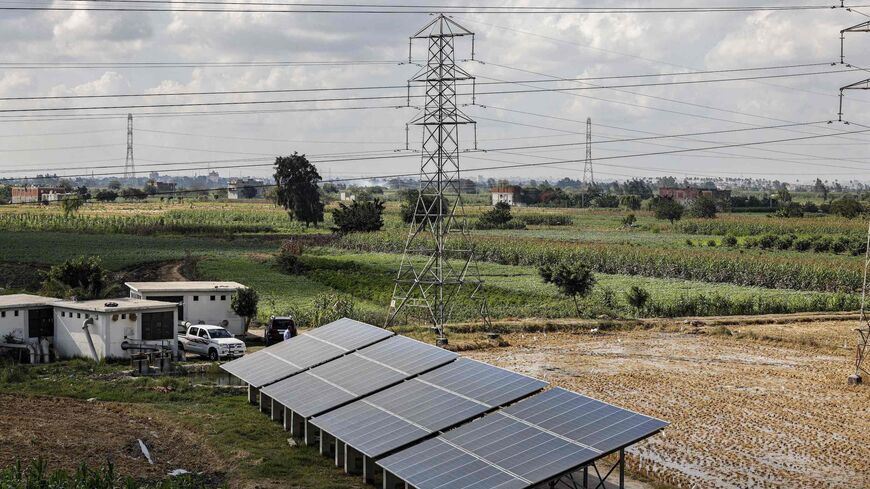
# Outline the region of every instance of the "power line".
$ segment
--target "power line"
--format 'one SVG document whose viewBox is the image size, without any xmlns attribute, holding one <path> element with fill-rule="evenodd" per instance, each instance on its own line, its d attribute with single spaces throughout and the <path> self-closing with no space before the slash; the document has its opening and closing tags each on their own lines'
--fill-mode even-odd
<svg viewBox="0 0 870 489">
<path fill-rule="evenodd" d="M 295 99 L 273 100 L 171 103 L 124 105 L 85 106 L 0 109 L 0 113 L 106 110 L 196 107 L 302 103 L 363 101 L 411 98 L 418 99 L 427 97 L 423 95 L 413 95 L 403 94 L 397 95 Z M 853 71 L 860 69 L 850 68 L 846 70 L 809 72 L 748 77 L 738 77 L 703 80 L 692 80 L 622 85 L 594 85 L 586 87 L 552 88 L 533 88 L 529 90 L 505 90 L 471 93 L 458 93 L 459 96 L 475 96 L 555 92 L 570 92 L 592 90 L 664 86 L 741 81 L 763 79 L 821 75 Z M 329 91 L 355 89 L 377 89 L 398 88 L 394 87 L 366 87 L 325 89 L 294 89 L 266 91 L 260 93 L 272 93 L 296 91 Z M 522 85 L 529 82 L 501 80 L 497 84 L 515 84 Z M 100 98 L 104 96 L 70 96 L 60 98 Z M 242 91 L 240 92 L 215 92 L 215 94 L 232 94 L 255 93 Z M 37 99 L 24 97 L 17 100 L 30 100 Z M 559 79 L 558 81 L 570 82 L 570 79 Z M 201 95 L 206 93 L 188 93 L 192 95 Z M 8 98 L 3 100 L 15 100 L 17 98 Z M 118 95 L 123 97 L 132 95 Z"/>
</svg>

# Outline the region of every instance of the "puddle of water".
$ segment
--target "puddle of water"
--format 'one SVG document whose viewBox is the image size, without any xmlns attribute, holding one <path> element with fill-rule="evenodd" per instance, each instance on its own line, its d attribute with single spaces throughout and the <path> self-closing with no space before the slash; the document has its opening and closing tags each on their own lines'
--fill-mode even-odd
<svg viewBox="0 0 870 489">
<path fill-rule="evenodd" d="M 196 384 L 209 384 L 221 386 L 243 386 L 246 384 L 238 378 L 226 372 L 204 371 L 191 371 L 182 375 Z"/>
</svg>

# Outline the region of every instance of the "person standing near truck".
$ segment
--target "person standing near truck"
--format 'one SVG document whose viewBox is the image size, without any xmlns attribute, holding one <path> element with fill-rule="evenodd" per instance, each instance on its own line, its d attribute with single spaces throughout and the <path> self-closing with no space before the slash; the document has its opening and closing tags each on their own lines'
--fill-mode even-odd
<svg viewBox="0 0 870 489">
<path fill-rule="evenodd" d="M 297 332 L 295 322 L 294 320 L 290 319 L 286 325 L 286 328 L 283 337 L 285 341 L 296 336 Z"/>
</svg>

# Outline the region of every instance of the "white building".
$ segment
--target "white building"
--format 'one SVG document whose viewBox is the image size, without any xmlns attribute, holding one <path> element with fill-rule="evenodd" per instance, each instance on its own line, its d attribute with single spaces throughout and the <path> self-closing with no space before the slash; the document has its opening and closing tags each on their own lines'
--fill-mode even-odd
<svg viewBox="0 0 870 489">
<path fill-rule="evenodd" d="M 192 281 L 176 281 L 174 282 L 130 282 L 125 284 L 130 288 L 130 297 L 135 298 L 172 302 L 178 304 L 178 317 L 180 321 L 186 321 L 192 324 L 203 324 L 222 325 L 223 321 L 228 322 L 225 326 L 233 335 L 244 335 L 244 319 L 235 314 L 231 307 L 231 299 L 234 292 L 247 287 L 236 282 Z"/>
<path fill-rule="evenodd" d="M 41 337 L 49 338 L 54 336 L 52 305 L 60 300 L 58 299 L 26 294 L 0 295 L 0 342 L 6 342 L 7 337 L 11 336 L 16 342 L 37 343 Z"/>
<path fill-rule="evenodd" d="M 122 298 L 82 301 L 61 301 L 54 303 L 54 339 L 53 344 L 58 356 L 62 358 L 79 357 L 93 358 L 93 354 L 88 339 L 89 335 L 97 358 L 128 358 L 130 354 L 142 351 L 139 347 L 158 349 L 169 348 L 177 355 L 176 304 L 149 300 Z"/>
<path fill-rule="evenodd" d="M 515 186 L 507 186 L 503 187 L 493 188 L 491 192 L 492 204 L 494 206 L 499 203 L 505 203 L 513 207 L 518 204 L 519 204 L 520 188 Z"/>
</svg>

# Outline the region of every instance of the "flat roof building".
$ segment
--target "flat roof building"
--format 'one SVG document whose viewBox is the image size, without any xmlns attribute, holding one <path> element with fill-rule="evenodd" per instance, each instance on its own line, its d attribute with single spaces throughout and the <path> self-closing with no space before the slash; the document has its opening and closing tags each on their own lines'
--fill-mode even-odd
<svg viewBox="0 0 870 489">
<path fill-rule="evenodd" d="M 193 324 L 205 324 L 222 325 L 234 335 L 244 335 L 244 319 L 237 315 L 231 308 L 231 297 L 237 291 L 247 287 L 242 284 L 230 281 L 172 281 L 170 282 L 129 282 L 125 284 L 130 288 L 130 298 L 148 299 L 176 303 L 178 308 L 178 320 L 189 322 Z"/>
<path fill-rule="evenodd" d="M 0 343 L 9 340 L 31 344 L 38 342 L 40 338 L 46 338 L 54 336 L 53 321 L 53 304 L 57 303 L 60 299 L 27 294 L 0 295 Z"/>
</svg>

